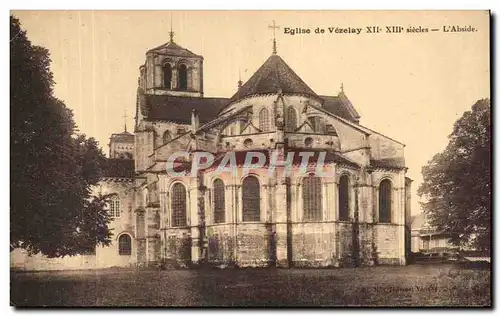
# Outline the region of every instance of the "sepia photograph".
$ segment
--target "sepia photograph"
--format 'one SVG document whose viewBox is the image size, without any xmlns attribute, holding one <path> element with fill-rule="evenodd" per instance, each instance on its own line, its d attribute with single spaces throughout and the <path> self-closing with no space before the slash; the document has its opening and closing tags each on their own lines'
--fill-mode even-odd
<svg viewBox="0 0 500 316">
<path fill-rule="evenodd" d="M 490 10 L 392 11 L 293 10 L 285 11 L 186 11 L 12 10 L 10 14 L 10 305 L 15 308 L 44 307 L 492 307 L 492 282 L 491 57 Z"/>
</svg>

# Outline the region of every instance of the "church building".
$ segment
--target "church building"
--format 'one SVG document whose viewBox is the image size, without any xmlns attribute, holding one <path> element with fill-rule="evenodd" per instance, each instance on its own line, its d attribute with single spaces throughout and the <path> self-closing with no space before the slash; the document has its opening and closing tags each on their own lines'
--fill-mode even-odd
<svg viewBox="0 0 500 316">
<path fill-rule="evenodd" d="M 245 83 L 240 81 L 234 94 L 229 97 L 205 97 L 203 82 L 204 57 L 176 44 L 171 31 L 169 42 L 146 52 L 145 61 L 139 68 L 134 134 L 125 132 L 111 136 L 107 173 L 95 192 L 115 194 L 109 210 L 112 217 L 113 243 L 110 247 L 96 249 L 93 266 L 153 266 L 166 263 L 187 266 L 205 264 L 262 267 L 333 267 L 368 266 L 380 264 L 406 265 L 409 236 L 410 179 L 405 176 L 404 144 L 361 125 L 359 115 L 341 87 L 338 95 L 319 95 L 301 79 L 277 53 L 274 39 L 272 53 Z M 296 155 L 270 168 L 269 162 L 248 172 L 244 170 L 245 155 L 250 152 L 262 153 L 268 159 L 272 156 L 287 157 L 288 153 L 311 153 L 307 165 L 302 165 Z M 215 157 L 213 166 L 190 174 L 194 153 L 210 153 Z M 236 161 L 230 172 L 218 172 L 217 167 L 228 153 L 234 153 Z M 169 159 L 178 152 L 187 152 L 188 156 L 176 161 L 174 171 L 169 166 Z M 318 166 L 331 175 L 326 177 L 318 175 Z"/>
<path fill-rule="evenodd" d="M 405 176 L 404 144 L 360 125 L 360 117 L 342 89 L 337 96 L 318 95 L 297 75 L 277 53 L 275 40 L 272 53 L 262 65 L 245 83 L 239 82 L 236 92 L 229 98 L 204 97 L 203 82 L 203 57 L 178 45 L 171 34 L 170 42 L 147 51 L 145 63 L 140 67 L 135 124 L 135 201 L 134 205 L 135 229 L 132 243 L 139 265 L 172 260 L 194 265 L 202 262 L 232 264 L 239 266 L 326 267 L 353 266 L 381 264 L 405 264 L 405 237 L 409 211 L 410 181 Z M 227 152 L 235 152 L 237 164 L 232 172 L 219 173 L 215 167 L 201 170 L 195 175 L 172 176 L 168 171 L 168 157 L 180 151 L 192 153 L 201 151 L 213 153 L 216 165 Z M 268 165 L 243 173 L 244 154 L 248 152 L 262 152 L 269 158 L 274 151 L 284 156 L 289 152 L 311 152 L 315 155 L 306 168 L 300 168 L 300 161 L 288 160 L 284 164 L 293 170 L 289 175 L 284 172 L 285 165 L 277 166 L 270 174 Z M 331 171 L 332 177 L 317 177 L 314 157 L 321 152 L 325 153 L 324 169 Z M 178 167 L 192 163 L 188 157 Z"/>
</svg>

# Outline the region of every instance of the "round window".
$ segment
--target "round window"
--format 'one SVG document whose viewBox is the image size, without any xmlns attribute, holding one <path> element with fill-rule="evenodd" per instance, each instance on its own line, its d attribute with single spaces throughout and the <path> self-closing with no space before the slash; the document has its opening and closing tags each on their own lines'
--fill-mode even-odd
<svg viewBox="0 0 500 316">
<path fill-rule="evenodd" d="M 250 139 L 246 139 L 244 142 L 244 146 L 247 147 L 247 148 L 252 146 L 253 145 L 253 141 Z"/>
<path fill-rule="evenodd" d="M 306 147 L 311 147 L 313 143 L 313 139 L 311 137 L 307 137 L 304 142 Z"/>
</svg>

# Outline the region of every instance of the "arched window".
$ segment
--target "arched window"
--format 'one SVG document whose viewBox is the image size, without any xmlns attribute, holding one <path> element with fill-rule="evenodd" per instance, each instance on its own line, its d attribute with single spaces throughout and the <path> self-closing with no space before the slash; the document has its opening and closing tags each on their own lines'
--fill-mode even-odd
<svg viewBox="0 0 500 316">
<path fill-rule="evenodd" d="M 391 223 L 391 200 L 392 186 L 390 181 L 387 179 L 381 182 L 379 188 L 379 222 L 384 223 Z"/>
<path fill-rule="evenodd" d="M 121 214 L 120 205 L 120 201 L 118 196 L 116 195 L 114 195 L 109 202 L 109 216 L 112 218 L 119 218 Z"/>
<path fill-rule="evenodd" d="M 172 138 L 170 133 L 168 130 L 164 132 L 163 137 L 163 144 L 165 144 L 171 141 Z"/>
<path fill-rule="evenodd" d="M 259 182 L 257 178 L 253 176 L 248 176 L 243 180 L 242 191 L 243 218 L 243 222 L 247 222 L 260 221 L 260 186 Z"/>
<path fill-rule="evenodd" d="M 296 111 L 293 107 L 289 106 L 287 112 L 287 117 L 286 130 L 290 132 L 294 132 L 296 130 L 297 126 L 297 115 Z"/>
<path fill-rule="evenodd" d="M 214 223 L 224 223 L 225 221 L 225 190 L 224 183 L 221 179 L 216 179 L 213 183 L 213 189 L 214 211 Z"/>
<path fill-rule="evenodd" d="M 174 227 L 187 226 L 186 215 L 187 208 L 186 205 L 186 189 L 181 183 L 177 183 L 172 186 L 171 193 L 171 203 L 172 217 L 171 226 Z"/>
<path fill-rule="evenodd" d="M 266 132 L 269 131 L 270 127 L 269 120 L 269 114 L 268 110 L 264 108 L 264 109 L 261 110 L 259 114 L 259 128 L 262 132 Z"/>
<path fill-rule="evenodd" d="M 181 64 L 178 69 L 178 88 L 181 90 L 187 90 L 188 86 L 187 66 L 185 64 Z"/>
<path fill-rule="evenodd" d="M 342 221 L 348 221 L 349 219 L 349 179 L 347 175 L 343 175 L 340 179 L 339 184 L 338 196 L 339 214 L 339 220 Z"/>
<path fill-rule="evenodd" d="M 168 63 L 166 63 L 163 68 L 163 86 L 168 89 L 171 89 L 172 71 L 171 65 Z"/>
<path fill-rule="evenodd" d="M 122 234 L 119 238 L 118 240 L 119 248 L 119 255 L 131 255 L 132 248 L 132 244 L 130 235 L 126 234 Z"/>
<path fill-rule="evenodd" d="M 304 177 L 303 182 L 302 196 L 303 200 L 304 221 L 320 221 L 322 218 L 322 201 L 321 180 L 313 174 L 308 175 L 310 176 Z"/>
</svg>

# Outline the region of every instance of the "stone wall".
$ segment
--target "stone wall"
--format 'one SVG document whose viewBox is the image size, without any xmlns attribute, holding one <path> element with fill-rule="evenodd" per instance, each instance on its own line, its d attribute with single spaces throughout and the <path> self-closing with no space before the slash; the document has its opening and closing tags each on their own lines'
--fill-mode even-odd
<svg viewBox="0 0 500 316">
<path fill-rule="evenodd" d="M 117 239 L 113 239 L 112 244 L 106 247 L 97 247 L 94 255 L 83 255 L 67 256 L 60 258 L 49 258 L 41 254 L 32 255 L 28 255 L 27 251 L 23 249 L 15 249 L 10 254 L 10 265 L 11 269 L 31 271 L 69 270 L 98 269 L 116 267 L 133 267 L 136 263 L 136 247 L 134 242 L 132 245 L 132 255 L 118 255 L 118 243 Z"/>
<path fill-rule="evenodd" d="M 236 226 L 236 248 L 237 256 L 236 261 L 238 265 L 243 267 L 248 266 L 268 266 L 271 258 L 269 251 L 271 244 L 272 233 L 268 225 L 259 223 L 241 223 Z"/>
<path fill-rule="evenodd" d="M 165 259 L 171 260 L 184 263 L 187 263 L 191 261 L 191 238 L 190 229 L 185 228 L 181 229 L 167 229 L 164 233 L 163 247 L 162 252 Z"/>
<path fill-rule="evenodd" d="M 211 225 L 206 228 L 206 232 L 207 260 L 212 263 L 219 264 L 230 264 L 235 263 L 235 238 L 233 233 L 234 229 L 234 225 L 230 224 L 223 224 L 219 225 Z"/>
<path fill-rule="evenodd" d="M 392 264 L 402 265 L 406 264 L 404 248 L 404 226 L 396 224 L 379 224 L 375 226 L 375 244 L 377 251 L 377 263 L 382 264 Z"/>
<path fill-rule="evenodd" d="M 335 258 L 334 254 L 335 250 L 335 233 L 332 223 L 297 223 L 292 225 L 292 243 L 293 265 L 296 267 L 322 267 L 335 265 Z"/>
</svg>

